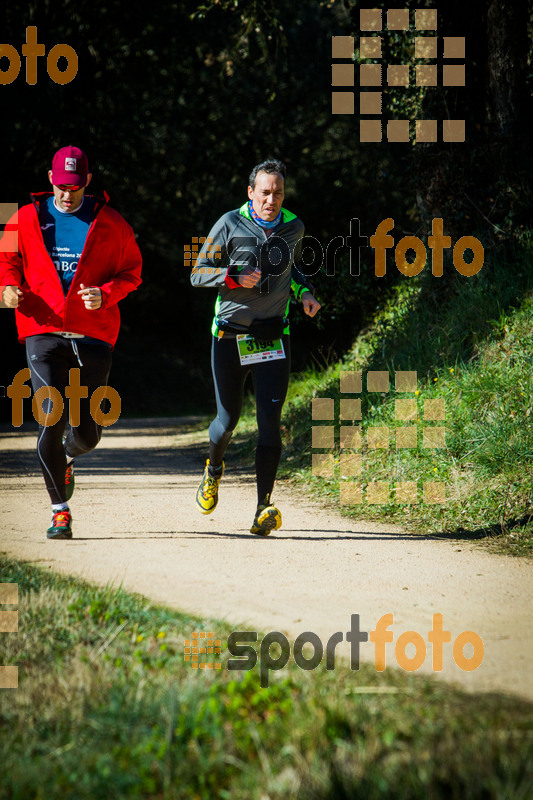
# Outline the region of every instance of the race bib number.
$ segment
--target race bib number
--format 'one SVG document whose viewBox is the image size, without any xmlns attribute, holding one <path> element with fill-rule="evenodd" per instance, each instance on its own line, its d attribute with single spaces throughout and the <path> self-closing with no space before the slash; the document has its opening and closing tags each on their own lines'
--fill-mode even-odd
<svg viewBox="0 0 533 800">
<path fill-rule="evenodd" d="M 260 362 L 285 358 L 284 346 L 281 338 L 273 340 L 259 340 L 250 335 L 245 334 L 237 335 L 237 345 L 241 364 L 243 365 Z"/>
</svg>

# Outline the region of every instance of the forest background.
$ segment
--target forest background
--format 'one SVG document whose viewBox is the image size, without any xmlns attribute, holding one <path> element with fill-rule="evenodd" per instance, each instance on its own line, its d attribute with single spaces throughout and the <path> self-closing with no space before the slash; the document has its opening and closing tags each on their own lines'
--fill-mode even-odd
<svg viewBox="0 0 533 800">
<path fill-rule="evenodd" d="M 459 275 L 448 258 L 442 278 L 431 277 L 429 258 L 421 302 L 442 302 L 461 285 L 481 279 L 490 285 L 492 268 L 502 253 L 512 257 L 531 242 L 531 63 L 531 9 L 527 2 L 449 0 L 439 7 L 438 35 L 466 36 L 466 87 L 384 89 L 385 117 L 466 119 L 466 143 L 360 143 L 356 65 L 356 115 L 332 115 L 331 36 L 358 36 L 361 2 L 215 0 L 202 4 L 187 2 L 137 2 L 37 2 L 6 4 L 2 11 L 2 40 L 21 52 L 28 25 L 35 25 L 47 52 L 57 43 L 70 44 L 79 56 L 79 74 L 63 87 L 47 76 L 45 58 L 38 59 L 37 84 L 26 84 L 24 62 L 17 80 L 0 87 L 3 123 L 0 127 L 0 182 L 2 202 L 28 203 L 29 192 L 48 190 L 47 173 L 55 149 L 73 142 L 88 152 L 95 193 L 109 192 L 111 203 L 134 227 L 144 258 L 144 283 L 121 304 L 123 321 L 110 383 L 122 394 L 124 415 L 176 414 L 212 409 L 209 327 L 215 293 L 191 289 L 183 247 L 206 232 L 222 213 L 243 204 L 251 166 L 269 156 L 283 158 L 288 168 L 285 206 L 297 214 L 324 248 L 335 237 L 350 235 L 350 219 L 359 219 L 361 234 L 370 237 L 382 219 L 393 217 L 395 241 L 407 234 L 427 240 L 433 217 L 442 217 L 453 244 L 462 235 L 475 235 L 485 246 L 484 270 L 471 278 Z M 386 301 L 397 282 L 411 281 L 397 270 L 390 250 L 387 276 L 375 277 L 373 249 L 361 247 L 360 275 L 350 274 L 348 248 L 338 250 L 334 275 L 326 275 L 323 267 L 312 279 L 324 310 L 312 323 L 293 306 L 293 369 L 323 368 L 339 359 Z M 25 363 L 23 347 L 17 344 L 13 313 L 0 313 L 0 336 L 3 344 L 0 384 L 6 385 Z M 386 64 L 412 61 L 413 13 L 410 32 L 387 32 L 383 54 Z M 516 301 L 530 280 L 526 269 L 502 302 L 502 308 Z M 405 3 L 411 9 L 436 6 L 433 2 Z M 427 363 L 401 365 L 425 373 Z M 11 410 L 0 402 L 1 417 L 8 422 Z"/>
</svg>

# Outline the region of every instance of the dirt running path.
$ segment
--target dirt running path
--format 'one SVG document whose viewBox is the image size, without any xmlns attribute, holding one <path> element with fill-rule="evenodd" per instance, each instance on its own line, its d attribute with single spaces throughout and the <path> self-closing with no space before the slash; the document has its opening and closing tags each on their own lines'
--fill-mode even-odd
<svg viewBox="0 0 533 800">
<path fill-rule="evenodd" d="M 371 631 L 384 613 L 394 613 L 394 642 L 404 630 L 418 631 L 426 641 L 434 613 L 443 613 L 444 627 L 452 632 L 452 641 L 464 630 L 475 631 L 484 640 L 485 656 L 478 670 L 463 673 L 453 661 L 451 645 L 445 645 L 442 678 L 457 682 L 468 689 L 510 691 L 533 699 L 533 625 L 533 563 L 487 553 L 470 542 L 443 537 L 406 534 L 397 526 L 351 521 L 308 500 L 301 500 L 295 490 L 279 483 L 274 496 L 283 513 L 284 526 L 265 540 L 248 534 L 255 507 L 255 489 L 252 477 L 231 464 L 222 483 L 219 506 L 210 517 L 198 514 L 193 500 L 203 465 L 205 433 L 191 432 L 190 420 L 122 420 L 107 431 L 98 449 L 77 464 L 77 488 L 71 503 L 75 538 L 70 542 L 47 541 L 44 534 L 50 522 L 48 499 L 35 457 L 35 427 L 0 428 L 0 551 L 103 584 L 111 581 L 172 607 L 230 621 L 238 630 L 283 631 L 291 642 L 302 631 L 315 631 L 325 643 L 333 632 L 350 630 L 350 614 L 360 614 L 361 630 Z M 361 660 L 373 661 L 374 647 L 370 642 L 361 644 Z M 387 646 L 387 666 L 395 666 L 394 644 Z M 431 672 L 431 645 L 421 671 Z M 338 654 L 348 654 L 346 643 L 338 646 Z"/>
</svg>

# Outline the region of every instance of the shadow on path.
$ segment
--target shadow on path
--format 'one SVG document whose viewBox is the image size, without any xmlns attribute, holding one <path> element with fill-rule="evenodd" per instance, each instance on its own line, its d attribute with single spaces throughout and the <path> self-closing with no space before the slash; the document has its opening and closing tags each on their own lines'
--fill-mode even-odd
<svg viewBox="0 0 533 800">
<path fill-rule="evenodd" d="M 190 476 L 195 482 L 201 475 L 207 451 L 207 418 L 195 416 L 167 418 L 122 419 L 105 430 L 98 448 L 76 461 L 76 473 L 98 477 L 142 475 L 166 476 L 171 480 L 175 475 Z M 470 541 L 494 538 L 507 532 L 513 528 L 525 525 L 531 518 L 531 514 L 472 530 L 462 529 L 432 533 L 388 533 L 367 531 L 325 530 L 308 531 L 308 536 L 296 531 L 296 536 L 288 536 L 285 528 L 282 535 L 263 538 L 278 542 L 293 539 L 314 541 L 353 540 L 391 540 L 398 541 L 429 540 Z M 38 429 L 37 423 L 33 421 L 16 428 L 8 424 L 0 424 L 0 478 L 15 478 L 40 477 L 41 473 L 35 451 Z M 112 539 L 165 538 L 185 538 L 192 535 L 205 538 L 249 538 L 250 534 L 211 531 L 200 532 L 149 532 L 139 536 L 123 536 L 79 538 L 75 541 L 95 541 Z M 247 484 L 253 482 L 249 467 L 232 463 L 231 477 Z M 168 437 L 168 445 L 154 446 L 141 441 L 135 447 L 135 438 L 144 439 L 148 437 Z M 205 441 L 198 443 L 191 440 L 194 434 L 202 435 L 203 430 Z M 130 439 L 127 446 L 121 447 L 120 439 Z M 17 438 L 22 443 L 20 448 L 13 446 Z"/>
<path fill-rule="evenodd" d="M 135 474 L 172 475 L 178 472 L 183 475 L 192 475 L 199 478 L 205 463 L 208 439 L 206 418 L 200 417 L 177 417 L 172 418 L 130 419 L 121 420 L 103 431 L 102 440 L 96 449 L 76 461 L 76 472 L 80 474 L 103 475 L 130 475 Z M 38 426 L 34 421 L 17 428 L 7 424 L 0 425 L 0 477 L 24 477 L 41 475 L 36 453 Z M 132 446 L 121 448 L 120 438 L 136 439 L 134 437 L 169 437 L 169 444 L 164 446 L 148 446 L 144 443 L 138 447 Z M 205 430 L 205 443 L 177 443 L 177 437 L 190 435 Z M 250 471 L 245 467 L 232 464 L 232 474 L 242 479 Z M 24 444 L 19 448 L 12 446 L 18 438 Z"/>
</svg>

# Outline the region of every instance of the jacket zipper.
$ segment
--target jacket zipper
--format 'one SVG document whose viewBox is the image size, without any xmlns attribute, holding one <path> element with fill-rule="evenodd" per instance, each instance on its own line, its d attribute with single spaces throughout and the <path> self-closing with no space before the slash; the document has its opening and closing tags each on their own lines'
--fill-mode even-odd
<svg viewBox="0 0 533 800">
<path fill-rule="evenodd" d="M 54 263 L 45 246 L 39 222 L 39 212 L 36 207 L 37 223 L 39 229 L 42 245 L 45 253 L 52 267 L 60 288 L 63 292 L 63 287 Z M 88 241 L 95 227 L 97 216 L 103 205 L 101 205 L 92 221 L 88 231 L 83 249 L 82 254 L 76 268 L 76 273 L 77 273 L 86 251 Z M 71 293 L 74 280 L 74 278 L 65 297 L 65 312 L 63 318 L 63 324 L 62 331 L 66 330 L 64 326 L 65 324 L 67 302 Z M 34 200 L 34 207 L 36 204 Z"/>
</svg>

